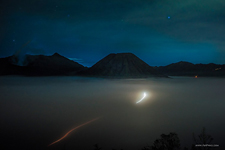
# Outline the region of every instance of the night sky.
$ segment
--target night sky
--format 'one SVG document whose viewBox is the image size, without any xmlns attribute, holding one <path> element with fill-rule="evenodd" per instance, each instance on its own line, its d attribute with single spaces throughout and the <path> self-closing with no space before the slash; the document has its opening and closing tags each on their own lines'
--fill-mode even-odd
<svg viewBox="0 0 225 150">
<path fill-rule="evenodd" d="M 56 52 L 62 55 L 78 62 L 86 66 L 91 66 L 98 61 L 110 53 L 129 52 L 133 53 L 152 66 L 166 65 L 180 61 L 188 61 L 194 63 L 210 63 L 225 64 L 225 0 L 115 0 L 111 1 L 107 0 L 4 0 L 0 2 L 0 57 L 6 57 L 12 55 L 22 47 L 21 54 L 38 54 L 51 55 Z M 25 46 L 22 46 L 26 43 L 30 43 Z"/>
</svg>

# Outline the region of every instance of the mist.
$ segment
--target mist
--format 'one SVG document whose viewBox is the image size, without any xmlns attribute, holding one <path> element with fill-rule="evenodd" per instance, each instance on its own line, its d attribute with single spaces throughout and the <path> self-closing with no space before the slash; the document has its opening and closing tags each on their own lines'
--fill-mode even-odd
<svg viewBox="0 0 225 150">
<path fill-rule="evenodd" d="M 181 147 L 186 147 L 190 148 L 193 143 L 192 134 L 199 135 L 204 126 L 207 134 L 210 134 L 214 138 L 213 143 L 219 145 L 219 149 L 225 149 L 224 141 L 225 137 L 223 130 L 225 124 L 224 115 L 225 91 L 224 87 L 225 83 L 225 78 L 193 78 L 183 77 L 140 79 L 103 79 L 91 78 L 69 77 L 30 77 L 6 76 L 0 78 L 0 103 L 1 135 L 3 139 L 1 145 L 6 150 L 23 149 L 60 150 L 64 149 L 69 150 L 79 150 L 94 149 L 93 145 L 97 144 L 104 150 L 116 149 L 133 150 L 139 150 L 145 146 L 152 145 L 155 140 L 162 134 L 169 134 L 171 131 L 177 133 L 181 143 Z M 49 147 L 48 145 L 62 137 L 73 128 L 98 117 L 100 118 L 73 131 L 65 138 Z M 142 98 L 145 91 L 147 96 L 141 103 L 135 103 Z"/>
</svg>

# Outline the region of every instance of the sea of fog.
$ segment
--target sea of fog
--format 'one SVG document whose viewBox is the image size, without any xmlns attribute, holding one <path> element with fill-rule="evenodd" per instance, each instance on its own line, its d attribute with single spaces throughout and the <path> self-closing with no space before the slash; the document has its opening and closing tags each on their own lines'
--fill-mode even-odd
<svg viewBox="0 0 225 150">
<path fill-rule="evenodd" d="M 225 137 L 224 131 L 225 123 L 224 117 L 225 113 L 225 78 L 199 78 L 177 77 L 165 78 L 139 79 L 135 80 L 131 79 L 105 79 L 70 77 L 32 77 L 4 76 L 0 78 L 0 123 L 1 149 L 8 150 L 95 150 L 93 145 L 97 144 L 104 150 L 120 149 L 127 150 L 141 150 L 143 147 L 152 145 L 155 140 L 159 138 L 161 134 L 177 133 L 181 143 L 181 147 L 186 147 L 190 148 L 193 143 L 193 132 L 197 137 L 205 126 L 206 134 L 210 134 L 214 139 L 212 143 L 220 146 L 214 149 L 225 149 L 225 145 L 224 141 Z M 49 146 L 48 145 L 64 136 L 70 129 L 75 129 L 63 139 Z M 139 104 L 135 103 L 142 98 L 145 91 L 146 97 Z M 96 120 L 89 122 L 94 119 Z"/>
</svg>

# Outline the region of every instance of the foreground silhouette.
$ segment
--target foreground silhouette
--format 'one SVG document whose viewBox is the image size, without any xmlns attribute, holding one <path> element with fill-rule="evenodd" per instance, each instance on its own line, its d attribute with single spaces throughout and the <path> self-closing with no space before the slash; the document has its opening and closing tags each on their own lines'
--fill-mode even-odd
<svg viewBox="0 0 225 150">
<path fill-rule="evenodd" d="M 153 144 L 152 146 L 145 147 L 141 150 L 179 150 L 180 148 L 180 141 L 177 134 L 175 133 L 169 133 L 168 135 L 164 134 L 162 134 L 160 139 L 156 139 Z"/>
<path fill-rule="evenodd" d="M 211 146 L 210 146 L 213 140 L 212 136 L 207 134 L 206 135 L 205 129 L 204 127 L 202 131 L 198 137 L 199 139 L 196 138 L 194 132 L 193 135 L 193 139 L 195 144 L 192 145 L 192 150 L 210 150 L 211 148 Z"/>
<path fill-rule="evenodd" d="M 181 148 L 180 144 L 180 140 L 177 134 L 173 132 L 172 132 L 167 135 L 165 134 L 161 134 L 160 138 L 155 140 L 152 146 L 147 146 L 141 149 L 142 150 L 178 150 L 182 149 L 184 150 L 188 150 L 188 148 L 187 147 Z M 193 138 L 194 144 L 192 144 L 191 150 L 209 150 L 213 148 L 216 149 L 216 147 L 214 147 L 210 146 L 213 140 L 212 136 L 208 134 L 206 134 L 205 129 L 204 127 L 200 134 L 196 137 L 194 133 L 193 134 Z M 94 150 L 102 150 L 102 148 L 97 145 L 99 144 L 95 144 L 94 147 L 95 147 Z M 114 148 L 113 150 L 115 150 Z"/>
</svg>

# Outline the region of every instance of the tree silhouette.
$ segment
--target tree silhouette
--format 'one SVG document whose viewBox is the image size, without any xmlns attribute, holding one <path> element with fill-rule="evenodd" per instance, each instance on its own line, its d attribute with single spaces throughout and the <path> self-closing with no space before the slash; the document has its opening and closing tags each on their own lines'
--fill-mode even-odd
<svg viewBox="0 0 225 150">
<path fill-rule="evenodd" d="M 93 150 L 101 150 L 102 148 L 97 145 L 99 144 L 95 144 L 94 147 L 96 148 Z"/>
<path fill-rule="evenodd" d="M 196 138 L 194 132 L 193 135 L 193 139 L 195 144 L 192 145 L 192 150 L 209 150 L 210 148 L 211 147 L 205 146 L 195 146 L 198 145 L 204 145 L 211 144 L 211 143 L 213 140 L 212 136 L 207 134 L 206 135 L 205 128 L 203 128 L 202 132 L 201 132 L 199 136 L 198 134 L 198 139 Z"/>
<path fill-rule="evenodd" d="M 179 150 L 180 148 L 180 141 L 176 133 L 169 133 L 168 135 L 164 134 L 162 134 L 160 139 L 156 139 L 153 144 L 152 146 L 145 147 L 141 150 Z"/>
</svg>

